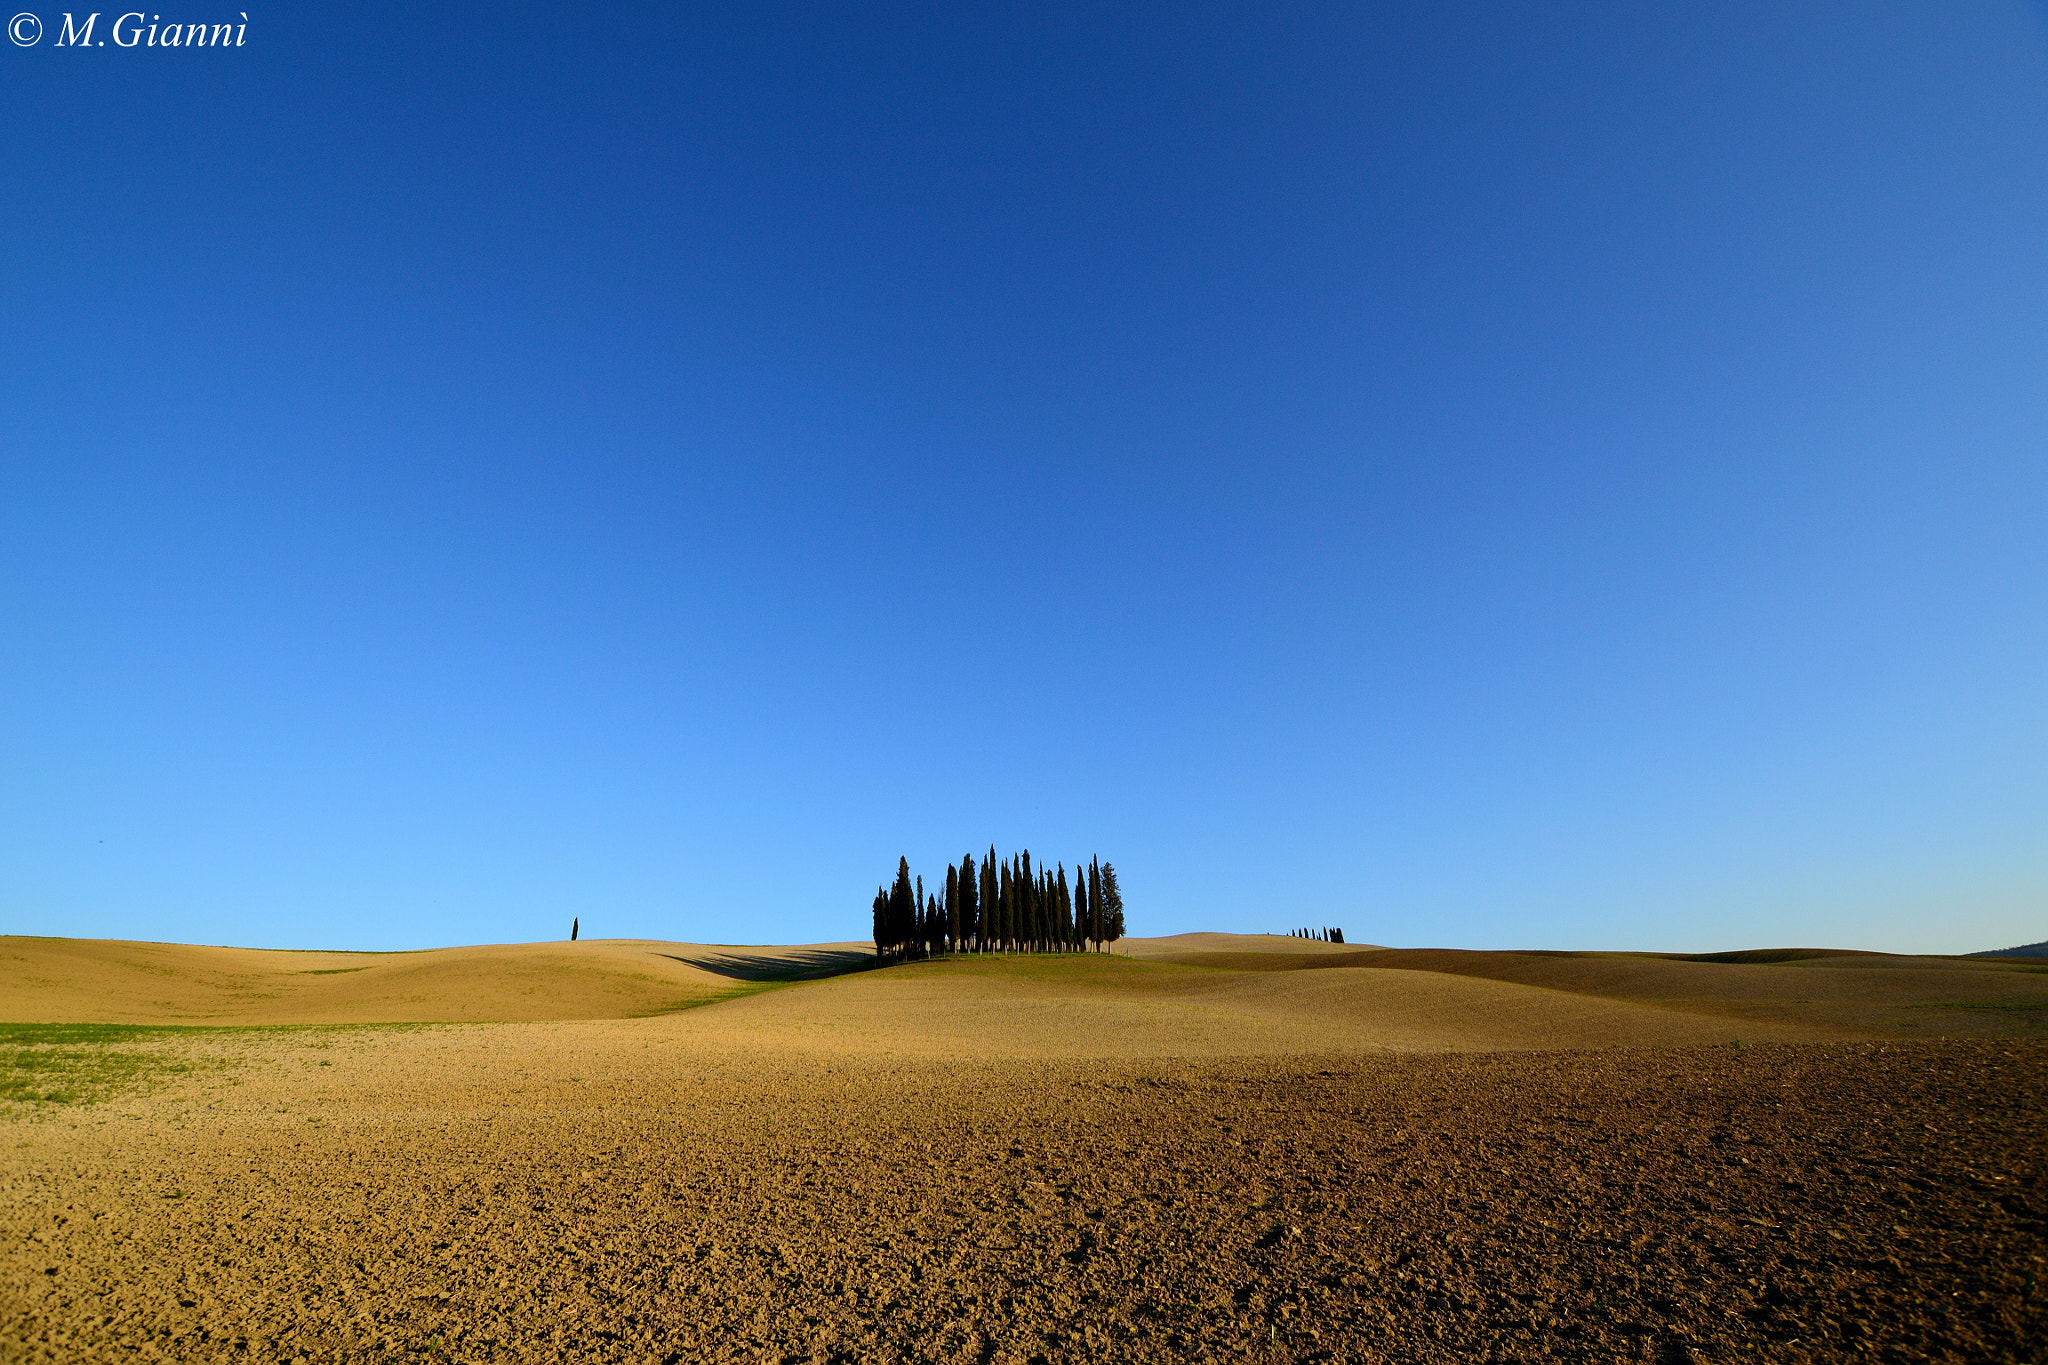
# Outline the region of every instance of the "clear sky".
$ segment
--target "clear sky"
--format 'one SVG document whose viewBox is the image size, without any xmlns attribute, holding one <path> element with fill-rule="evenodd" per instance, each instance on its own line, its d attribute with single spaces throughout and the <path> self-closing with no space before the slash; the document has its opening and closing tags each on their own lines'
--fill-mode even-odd
<svg viewBox="0 0 2048 1365">
<path fill-rule="evenodd" d="M 61 47 L 58 10 L 37 45 L 0 50 L 0 931 L 387 949 L 586 934 L 752 942 L 854 938 L 900 853 L 927 876 L 987 845 L 1118 864 L 1135 934 L 1340 924 L 1353 941 L 1474 947 L 1714 949 L 1791 943 L 1959 952 L 2048 938 L 2048 8 L 2017 4 L 810 5 L 668 2 L 588 7 L 313 5 L 250 9 L 239 48 Z M 244 21 L 191 7 L 161 21 Z"/>
</svg>

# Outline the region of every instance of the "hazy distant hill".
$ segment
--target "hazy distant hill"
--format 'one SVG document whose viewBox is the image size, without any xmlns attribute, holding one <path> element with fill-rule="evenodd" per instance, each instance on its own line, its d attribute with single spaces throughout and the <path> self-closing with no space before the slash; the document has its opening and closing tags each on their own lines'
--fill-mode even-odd
<svg viewBox="0 0 2048 1365">
<path fill-rule="evenodd" d="M 1970 954 L 1977 957 L 2048 957 L 2048 940 L 2036 943 L 1996 950 L 1991 950 Z"/>
</svg>

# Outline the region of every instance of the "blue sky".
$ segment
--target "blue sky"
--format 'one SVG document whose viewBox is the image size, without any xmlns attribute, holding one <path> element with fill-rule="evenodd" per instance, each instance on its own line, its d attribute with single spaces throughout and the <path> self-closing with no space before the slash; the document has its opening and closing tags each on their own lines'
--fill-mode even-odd
<svg viewBox="0 0 2048 1365">
<path fill-rule="evenodd" d="M 926 874 L 987 845 L 1118 864 L 1136 934 L 1340 924 L 1354 941 L 1477 947 L 1712 949 L 1782 943 L 1961 952 L 2048 937 L 2048 30 L 2039 5 L 735 6 L 663 3 L 528 16 L 489 6 L 253 9 L 239 49 L 78 48 L 0 44 L 0 374 L 0 930 L 297 947 L 391 948 L 588 934 L 770 942 L 853 937 L 900 853 Z"/>
</svg>

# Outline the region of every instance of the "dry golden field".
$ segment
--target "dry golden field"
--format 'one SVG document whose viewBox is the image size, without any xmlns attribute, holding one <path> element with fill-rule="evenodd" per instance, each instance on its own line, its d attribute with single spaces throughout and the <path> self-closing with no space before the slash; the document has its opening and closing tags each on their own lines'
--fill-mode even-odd
<svg viewBox="0 0 2048 1365">
<path fill-rule="evenodd" d="M 1724 962 L 1632 956 L 1401 952 L 1255 936 L 1134 940 L 1117 955 L 937 961 L 845 973 L 861 945 L 760 949 L 634 942 L 520 945 L 402 954 L 304 953 L 0 938 L 4 1151 L 0 1153 L 0 1358 L 15 1360 L 444 1361 L 1295 1360 L 2038 1360 L 2048 1353 L 2047 962 L 1787 952 Z"/>
</svg>

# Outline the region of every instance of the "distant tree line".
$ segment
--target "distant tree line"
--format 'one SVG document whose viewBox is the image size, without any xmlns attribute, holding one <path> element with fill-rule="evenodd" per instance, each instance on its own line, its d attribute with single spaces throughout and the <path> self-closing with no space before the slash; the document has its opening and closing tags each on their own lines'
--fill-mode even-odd
<svg viewBox="0 0 2048 1365">
<path fill-rule="evenodd" d="M 1290 936 L 1339 944 L 1345 943 L 1342 928 L 1325 928 L 1313 930 L 1307 928 L 1301 928 L 1290 931 Z"/>
<path fill-rule="evenodd" d="M 971 854 L 946 870 L 942 889 L 927 893 L 920 875 L 913 879 L 906 858 L 900 858 L 894 883 L 879 888 L 873 904 L 874 939 L 878 955 L 911 958 L 947 953 L 1098 951 L 1124 936 L 1124 910 L 1114 867 L 1092 859 L 1085 867 L 1077 863 L 1071 883 L 1063 863 L 1050 871 L 1033 865 L 1028 850 L 998 864 L 993 846 L 978 867 Z"/>
</svg>

